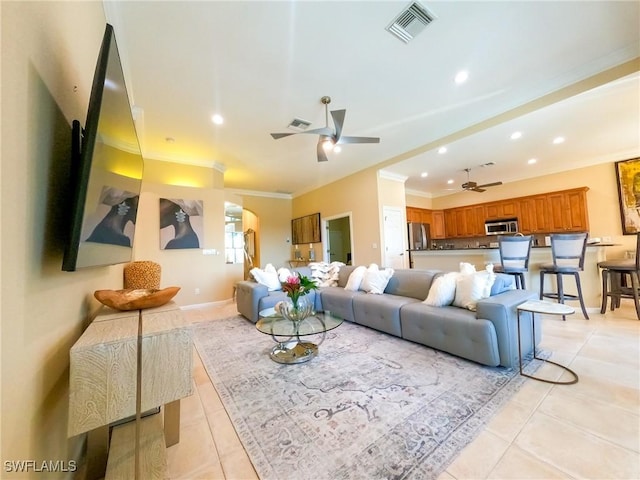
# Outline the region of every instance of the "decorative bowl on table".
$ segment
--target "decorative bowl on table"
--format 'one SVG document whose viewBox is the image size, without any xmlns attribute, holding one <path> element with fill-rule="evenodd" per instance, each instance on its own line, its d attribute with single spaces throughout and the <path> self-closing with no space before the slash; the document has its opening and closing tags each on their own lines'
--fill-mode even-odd
<svg viewBox="0 0 640 480">
<path fill-rule="evenodd" d="M 141 309 L 159 307 L 169 302 L 178 292 L 181 288 L 173 286 L 162 289 L 134 289 L 112 290 L 98 290 L 94 292 L 94 297 L 102 304 L 114 309 L 127 311 Z"/>
</svg>

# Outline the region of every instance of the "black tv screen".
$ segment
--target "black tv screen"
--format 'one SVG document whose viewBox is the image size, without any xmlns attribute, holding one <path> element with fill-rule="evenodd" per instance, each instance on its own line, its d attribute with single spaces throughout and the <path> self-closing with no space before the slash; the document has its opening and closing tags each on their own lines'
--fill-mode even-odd
<svg viewBox="0 0 640 480">
<path fill-rule="evenodd" d="M 62 270 L 71 271 L 81 268 L 126 263 L 132 260 L 134 235 L 143 168 L 143 161 L 136 132 L 113 28 L 107 23 L 95 71 L 84 131 L 75 120 L 72 130 L 72 169 L 73 201 L 70 214 L 69 236 L 64 255 Z"/>
</svg>

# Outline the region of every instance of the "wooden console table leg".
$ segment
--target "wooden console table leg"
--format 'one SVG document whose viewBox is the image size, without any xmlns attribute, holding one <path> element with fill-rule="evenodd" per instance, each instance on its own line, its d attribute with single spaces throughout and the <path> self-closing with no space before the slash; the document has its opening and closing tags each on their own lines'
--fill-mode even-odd
<svg viewBox="0 0 640 480">
<path fill-rule="evenodd" d="M 180 439 L 180 401 L 179 399 L 164 405 L 164 429 L 166 446 L 169 447 L 178 443 Z"/>
<path fill-rule="evenodd" d="M 106 425 L 87 432 L 87 473 L 86 478 L 89 480 L 95 480 L 104 478 L 106 471 L 109 447 L 109 426 Z"/>
</svg>

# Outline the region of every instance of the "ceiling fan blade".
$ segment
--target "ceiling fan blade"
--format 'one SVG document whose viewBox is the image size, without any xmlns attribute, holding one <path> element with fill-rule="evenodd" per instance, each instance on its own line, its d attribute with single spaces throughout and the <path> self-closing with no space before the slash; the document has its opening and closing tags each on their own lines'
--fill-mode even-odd
<svg viewBox="0 0 640 480">
<path fill-rule="evenodd" d="M 479 187 L 481 186 L 477 186 L 469 189 L 468 190 L 476 192 L 485 192 L 486 190 L 482 188 Z"/>
<path fill-rule="evenodd" d="M 324 147 L 324 143 L 327 139 L 327 137 L 325 136 L 320 136 L 318 140 L 317 147 L 317 161 L 320 162 L 324 162 L 328 161 L 328 160 Z"/>
<path fill-rule="evenodd" d="M 297 134 L 295 133 L 271 133 L 271 135 L 273 138 L 274 139 L 278 139 Z"/>
<path fill-rule="evenodd" d="M 343 127 L 346 111 L 345 109 L 339 110 L 331 111 L 331 115 L 333 119 L 335 127 L 335 136 L 334 140 L 336 144 L 340 139 Z"/>
<path fill-rule="evenodd" d="M 490 187 L 495 186 L 502 185 L 502 182 L 500 181 L 496 182 L 486 184 L 476 186 L 481 188 L 486 187 Z"/>
<path fill-rule="evenodd" d="M 370 143 L 380 143 L 380 138 L 376 137 L 361 137 L 345 136 L 341 136 L 337 143 L 344 144 Z"/>
<path fill-rule="evenodd" d="M 326 127 L 321 127 L 323 128 L 314 129 L 306 131 L 290 133 L 271 133 L 271 135 L 274 139 L 278 139 L 289 136 L 293 135 L 302 134 L 310 134 L 329 135 L 329 136 L 333 135 L 333 130 Z"/>
</svg>

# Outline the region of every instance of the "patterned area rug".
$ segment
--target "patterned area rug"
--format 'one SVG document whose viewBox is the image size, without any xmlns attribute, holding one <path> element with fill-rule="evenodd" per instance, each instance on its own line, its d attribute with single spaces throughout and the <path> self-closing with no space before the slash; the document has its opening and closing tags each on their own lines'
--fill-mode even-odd
<svg viewBox="0 0 640 480">
<path fill-rule="evenodd" d="M 516 369 L 490 368 L 348 322 L 328 333 L 317 357 L 306 363 L 295 365 L 284 365 L 271 361 L 268 355 L 274 343 L 270 336 L 258 332 L 253 324 L 240 316 L 194 325 L 194 343 L 255 468 L 261 479 L 423 479 L 436 478 L 522 384 L 523 380 Z"/>
</svg>

